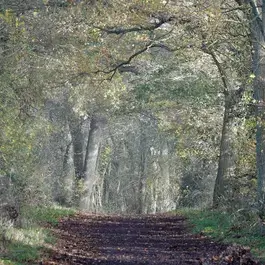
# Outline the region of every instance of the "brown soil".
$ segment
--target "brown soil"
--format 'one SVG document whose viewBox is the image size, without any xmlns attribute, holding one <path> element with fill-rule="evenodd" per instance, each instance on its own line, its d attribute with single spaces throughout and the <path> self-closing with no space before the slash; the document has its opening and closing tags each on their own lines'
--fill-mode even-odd
<svg viewBox="0 0 265 265">
<path fill-rule="evenodd" d="M 248 250 L 244 251 L 241 248 L 234 251 L 233 246 L 227 253 L 227 246 L 213 242 L 202 235 L 194 235 L 190 233 L 186 222 L 183 217 L 169 215 L 139 216 L 126 216 L 82 215 L 77 216 L 62 220 L 54 232 L 58 239 L 58 243 L 52 247 L 52 252 L 49 258 L 42 261 L 43 265 L 68 264 L 84 264 L 88 265 L 92 264 L 111 265 L 131 265 L 158 264 L 163 265 L 208 264 L 258 264 L 245 255 Z"/>
</svg>

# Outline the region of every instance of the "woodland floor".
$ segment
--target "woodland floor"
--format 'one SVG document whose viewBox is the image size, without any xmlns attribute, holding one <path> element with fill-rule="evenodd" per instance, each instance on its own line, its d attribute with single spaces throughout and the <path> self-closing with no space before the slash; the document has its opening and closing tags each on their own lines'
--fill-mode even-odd
<svg viewBox="0 0 265 265">
<path fill-rule="evenodd" d="M 52 250 L 49 257 L 43 260 L 41 264 L 48 265 L 63 264 L 78 264 L 125 265 L 162 264 L 160 265 L 195 264 L 258 264 L 247 254 L 248 250 L 241 249 L 234 247 L 228 247 L 223 244 L 213 242 L 202 235 L 192 235 L 184 217 L 169 215 L 137 216 L 127 216 L 79 215 L 61 220 L 58 226 L 53 231 L 58 240 L 56 245 L 50 247 Z"/>
</svg>

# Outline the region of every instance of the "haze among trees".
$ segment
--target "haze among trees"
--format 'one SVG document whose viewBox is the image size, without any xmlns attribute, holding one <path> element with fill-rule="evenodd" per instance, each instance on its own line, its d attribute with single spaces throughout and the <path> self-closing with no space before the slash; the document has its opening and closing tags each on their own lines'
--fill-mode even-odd
<svg viewBox="0 0 265 265">
<path fill-rule="evenodd" d="M 0 5 L 0 155 L 0 207 L 14 206 L 18 213 L 26 206 L 47 206 L 55 204 L 100 213 L 160 213 L 184 207 L 221 209 L 227 211 L 245 210 L 255 212 L 262 220 L 265 215 L 265 124 L 264 100 L 265 94 L 264 76 L 265 72 L 264 41 L 265 23 L 265 1 L 224 0 L 190 1 L 163 1 L 67 0 L 1 0 Z"/>
</svg>

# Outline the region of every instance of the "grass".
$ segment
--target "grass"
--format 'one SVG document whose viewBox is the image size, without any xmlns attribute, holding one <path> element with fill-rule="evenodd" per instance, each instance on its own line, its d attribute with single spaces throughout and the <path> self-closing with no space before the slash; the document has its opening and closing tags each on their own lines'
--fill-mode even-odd
<svg viewBox="0 0 265 265">
<path fill-rule="evenodd" d="M 46 223 L 53 225 L 57 225 L 61 217 L 72 216 L 75 212 L 75 211 L 71 209 L 59 207 L 54 208 L 48 207 L 38 207 L 34 208 L 30 207 L 25 207 L 23 210 L 25 216 L 27 220 L 31 220 L 33 222 L 37 224 L 41 224 Z"/>
<path fill-rule="evenodd" d="M 45 251 L 44 245 L 47 243 L 51 244 L 55 243 L 56 239 L 52 236 L 49 230 L 43 227 L 47 223 L 53 226 L 57 225 L 60 219 L 60 218 L 72 215 L 75 213 L 73 210 L 64 208 L 52 207 L 26 207 L 22 209 L 21 218 L 22 228 L 17 228 L 13 226 L 9 226 L 1 230 L 4 231 L 6 240 L 5 245 L 5 251 L 1 254 L 0 252 L 0 265 L 15 265 L 34 264 L 34 261 L 39 260 Z"/>
<path fill-rule="evenodd" d="M 192 227 L 193 233 L 202 233 L 210 237 L 225 243 L 235 243 L 237 244 L 251 247 L 251 250 L 255 257 L 265 262 L 265 236 L 261 234 L 260 230 L 257 216 L 253 213 L 245 211 L 239 211 L 232 213 L 218 211 L 206 210 L 183 209 L 176 212 L 187 217 Z"/>
<path fill-rule="evenodd" d="M 22 264 L 29 263 L 34 264 L 34 260 L 35 261 L 40 258 L 40 253 L 42 253 L 43 248 L 40 246 L 36 246 L 24 245 L 24 244 L 20 242 L 15 242 L 17 243 L 12 243 L 9 245 L 9 249 L 7 257 L 4 258 L 5 262 L 7 262 L 7 261 L 11 264 Z"/>
</svg>

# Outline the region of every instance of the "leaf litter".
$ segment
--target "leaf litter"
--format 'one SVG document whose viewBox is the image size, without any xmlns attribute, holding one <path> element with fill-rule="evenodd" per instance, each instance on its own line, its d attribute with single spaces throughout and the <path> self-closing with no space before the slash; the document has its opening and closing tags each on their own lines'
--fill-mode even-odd
<svg viewBox="0 0 265 265">
<path fill-rule="evenodd" d="M 220 243 L 215 242 L 201 234 L 197 235 L 190 233 L 190 229 L 184 217 L 167 214 L 163 215 L 116 216 L 89 214 L 79 214 L 75 216 L 62 219 L 56 228 L 53 228 L 53 232 L 58 240 L 55 246 L 48 246 L 50 249 L 50 255 L 41 261 L 40 264 L 47 265 L 122 265 L 150 265 L 154 264 L 167 265 L 191 265 L 195 264 L 202 265 L 214 264 L 223 265 L 229 264 L 234 265 L 253 265 L 262 264 L 253 259 L 249 248 L 236 245 L 230 246 Z"/>
</svg>

